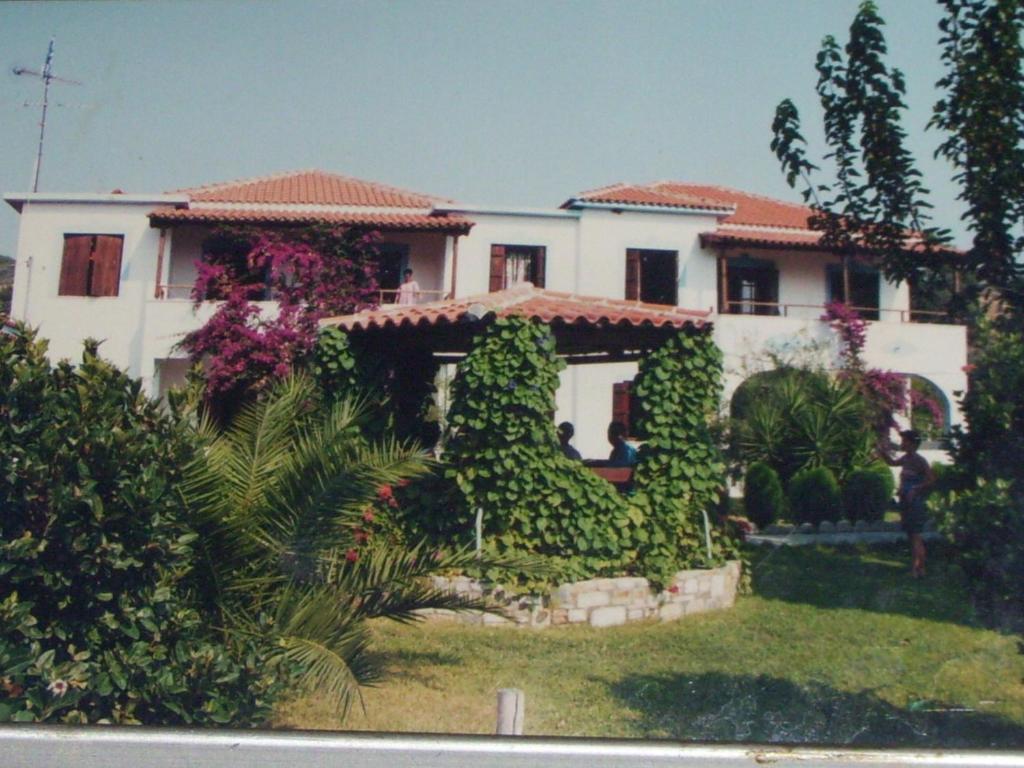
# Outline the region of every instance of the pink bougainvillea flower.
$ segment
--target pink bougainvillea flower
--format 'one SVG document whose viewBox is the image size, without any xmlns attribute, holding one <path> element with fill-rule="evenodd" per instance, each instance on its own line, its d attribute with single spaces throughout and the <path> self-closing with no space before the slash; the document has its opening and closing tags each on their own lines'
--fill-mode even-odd
<svg viewBox="0 0 1024 768">
<path fill-rule="evenodd" d="M 390 501 L 393 497 L 393 488 L 389 485 L 383 485 L 378 488 L 377 494 L 378 498 L 384 501 Z"/>
<path fill-rule="evenodd" d="M 357 550 L 353 548 L 351 548 L 346 551 L 345 557 L 346 561 L 352 563 L 356 562 L 359 558 L 359 554 Z"/>
<path fill-rule="evenodd" d="M 363 521 L 367 523 L 372 523 L 375 519 L 375 514 L 371 508 L 368 508 L 363 512 L 362 517 Z"/>
<path fill-rule="evenodd" d="M 674 594 L 678 594 L 680 590 L 678 585 L 673 584 L 669 587 L 667 591 L 670 593 Z"/>
</svg>

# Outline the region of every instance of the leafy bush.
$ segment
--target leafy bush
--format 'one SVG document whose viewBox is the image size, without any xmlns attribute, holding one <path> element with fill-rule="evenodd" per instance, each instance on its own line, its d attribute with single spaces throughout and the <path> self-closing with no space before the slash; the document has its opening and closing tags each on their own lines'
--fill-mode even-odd
<svg viewBox="0 0 1024 768">
<path fill-rule="evenodd" d="M 744 485 L 744 504 L 746 516 L 760 528 L 765 528 L 780 517 L 784 509 L 785 497 L 779 477 L 775 470 L 763 462 L 755 462 L 748 468 Z"/>
<path fill-rule="evenodd" d="M 788 487 L 789 508 L 796 522 L 817 524 L 824 521 L 838 521 L 842 510 L 842 502 L 838 485 L 834 475 L 826 466 L 811 469 L 801 470 L 791 480 Z"/>
<path fill-rule="evenodd" d="M 741 463 L 763 462 L 774 468 L 785 485 L 800 470 L 821 466 L 827 467 L 838 477 L 843 478 L 853 467 L 865 464 L 873 451 L 874 439 L 864 398 L 849 380 L 829 378 L 825 373 L 787 368 L 785 374 L 774 372 L 757 384 L 757 398 L 744 398 L 744 405 L 733 425 L 733 446 Z"/>
<path fill-rule="evenodd" d="M 940 527 L 950 540 L 956 559 L 972 583 L 974 593 L 993 620 L 1017 623 L 1017 629 L 1024 628 L 1024 596 L 1021 591 L 1024 575 L 1024 500 L 1013 484 L 1003 479 L 990 481 L 979 479 L 976 487 L 970 490 L 933 495 L 929 503 L 930 509 L 938 514 Z"/>
<path fill-rule="evenodd" d="M 0 720 L 35 721 L 247 724 L 264 720 L 276 688 L 253 644 L 230 642 L 214 631 L 188 598 L 196 538 L 183 520 L 178 489 L 181 469 L 194 452 L 190 429 L 141 393 L 141 385 L 98 357 L 95 343 L 87 343 L 80 367 L 63 361 L 52 368 L 34 334 L 22 328 L 17 335 L 0 335 L 0 568 Z"/>
<path fill-rule="evenodd" d="M 842 487 L 842 504 L 845 516 L 850 521 L 863 520 L 869 522 L 881 521 L 892 499 L 895 488 L 895 482 L 890 468 L 882 463 L 865 468 L 853 470 L 847 477 Z"/>
<path fill-rule="evenodd" d="M 958 559 L 971 579 L 974 593 L 996 608 L 1020 606 L 1020 563 L 1024 561 L 1024 502 L 1024 335 L 1019 331 L 997 328 L 984 322 L 979 325 L 972 345 L 975 353 L 968 390 L 960 401 L 967 430 L 954 426 L 952 444 L 955 470 L 943 470 L 942 485 L 963 491 L 943 499 L 936 494 L 945 532 L 952 538 Z"/>
</svg>

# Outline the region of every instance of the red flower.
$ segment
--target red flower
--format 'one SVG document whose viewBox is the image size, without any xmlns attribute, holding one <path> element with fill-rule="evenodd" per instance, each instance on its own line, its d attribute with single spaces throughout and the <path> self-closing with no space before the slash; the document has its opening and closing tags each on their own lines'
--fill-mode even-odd
<svg viewBox="0 0 1024 768">
<path fill-rule="evenodd" d="M 678 594 L 680 590 L 679 589 L 678 585 L 673 584 L 673 585 L 668 588 L 668 592 L 672 594 Z"/>
<path fill-rule="evenodd" d="M 976 370 L 977 366 L 974 364 L 967 364 L 961 367 L 962 372 L 969 374 Z"/>
<path fill-rule="evenodd" d="M 391 500 L 393 497 L 393 491 L 391 485 L 383 485 L 377 490 L 377 495 L 380 500 L 385 501 Z"/>
<path fill-rule="evenodd" d="M 358 550 L 352 548 L 346 551 L 345 558 L 347 562 L 353 563 L 357 561 L 359 557 Z"/>
<path fill-rule="evenodd" d="M 371 523 L 375 520 L 375 516 L 372 508 L 368 508 L 363 512 L 362 517 L 363 521 L 367 523 Z"/>
<path fill-rule="evenodd" d="M 365 531 L 357 528 L 354 534 L 354 538 L 357 543 L 363 543 L 367 542 L 369 538 L 369 534 Z"/>
</svg>

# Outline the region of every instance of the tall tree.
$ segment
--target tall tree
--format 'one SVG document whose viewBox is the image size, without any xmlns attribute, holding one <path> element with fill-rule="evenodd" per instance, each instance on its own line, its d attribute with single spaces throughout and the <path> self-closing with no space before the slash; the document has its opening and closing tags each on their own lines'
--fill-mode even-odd
<svg viewBox="0 0 1024 768">
<path fill-rule="evenodd" d="M 843 47 L 831 36 L 826 37 L 816 60 L 817 91 L 823 111 L 824 133 L 829 150 L 823 158 L 834 163 L 834 180 L 826 183 L 812 177 L 819 168 L 808 159 L 799 113 L 792 101 L 786 98 L 776 109 L 771 147 L 779 159 L 791 187 L 800 182 L 804 198 L 814 210 L 811 225 L 823 232 L 823 245 L 846 255 L 861 250 L 876 254 L 888 278 L 898 281 L 929 278 L 942 258 L 950 233 L 930 225 L 928 192 L 910 154 L 901 120 L 904 110 L 905 79 L 900 71 L 886 64 L 887 47 L 882 30 L 884 23 L 874 2 L 863 1 L 850 28 L 849 41 Z M 1024 323 L 1024 295 L 1019 257 L 1024 244 L 1021 229 L 1024 213 L 1024 52 L 1020 39 L 1024 28 L 1024 6 L 1017 0 L 940 0 L 946 14 L 939 26 L 946 74 L 937 84 L 946 94 L 935 106 L 929 127 L 947 133 L 937 153 L 954 165 L 960 200 L 967 204 L 964 218 L 974 237 L 972 247 L 954 261 L 978 293 L 990 288 L 1002 298 L 1008 317 Z"/>
</svg>

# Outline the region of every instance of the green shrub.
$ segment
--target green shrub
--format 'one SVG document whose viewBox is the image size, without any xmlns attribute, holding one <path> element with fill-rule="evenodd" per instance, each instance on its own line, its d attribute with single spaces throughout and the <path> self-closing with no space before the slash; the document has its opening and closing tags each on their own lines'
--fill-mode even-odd
<svg viewBox="0 0 1024 768">
<path fill-rule="evenodd" d="M 1024 578 L 1024 499 L 1010 482 L 1000 479 L 990 482 L 979 478 L 976 487 L 971 490 L 932 495 L 928 507 L 938 515 L 940 529 L 949 538 L 956 560 L 970 580 L 976 598 L 993 620 L 1017 623 L 1016 629 L 1024 628 L 1024 597 L 1021 590 Z"/>
<path fill-rule="evenodd" d="M 838 484 L 832 471 L 825 467 L 801 470 L 791 479 L 788 489 L 788 498 L 790 511 L 796 522 L 817 524 L 824 521 L 837 521 L 840 517 L 842 505 Z"/>
<path fill-rule="evenodd" d="M 853 468 L 870 460 L 875 440 L 868 416 L 867 403 L 853 383 L 842 378 L 831 378 L 824 373 L 801 369 L 785 368 L 756 375 L 742 385 L 734 398 L 741 401 L 734 406 L 731 441 L 735 459 L 748 466 L 758 460 L 774 468 L 785 485 L 798 471 L 819 466 L 827 467 L 840 479 Z"/>
<path fill-rule="evenodd" d="M 174 724 L 249 724 L 266 718 L 273 686 L 255 646 L 228 644 L 188 599 L 195 537 L 183 521 L 178 490 L 181 469 L 194 453 L 193 433 L 186 425 L 142 394 L 140 384 L 96 356 L 96 345 L 87 343 L 81 365 L 47 363 L 44 344 L 23 328 L 18 335 L 0 335 L 0 569 L 0 721 L 136 722 Z"/>
<path fill-rule="evenodd" d="M 854 470 L 847 476 L 842 489 L 842 504 L 845 516 L 850 521 L 863 520 L 869 522 L 881 521 L 891 501 L 896 486 L 891 470 L 885 464 L 877 464 L 869 467 Z"/>
<path fill-rule="evenodd" d="M 762 462 L 755 462 L 749 468 L 746 475 L 744 487 L 744 505 L 747 518 L 763 529 L 779 518 L 784 510 L 785 497 L 778 474 L 772 467 Z"/>
</svg>

